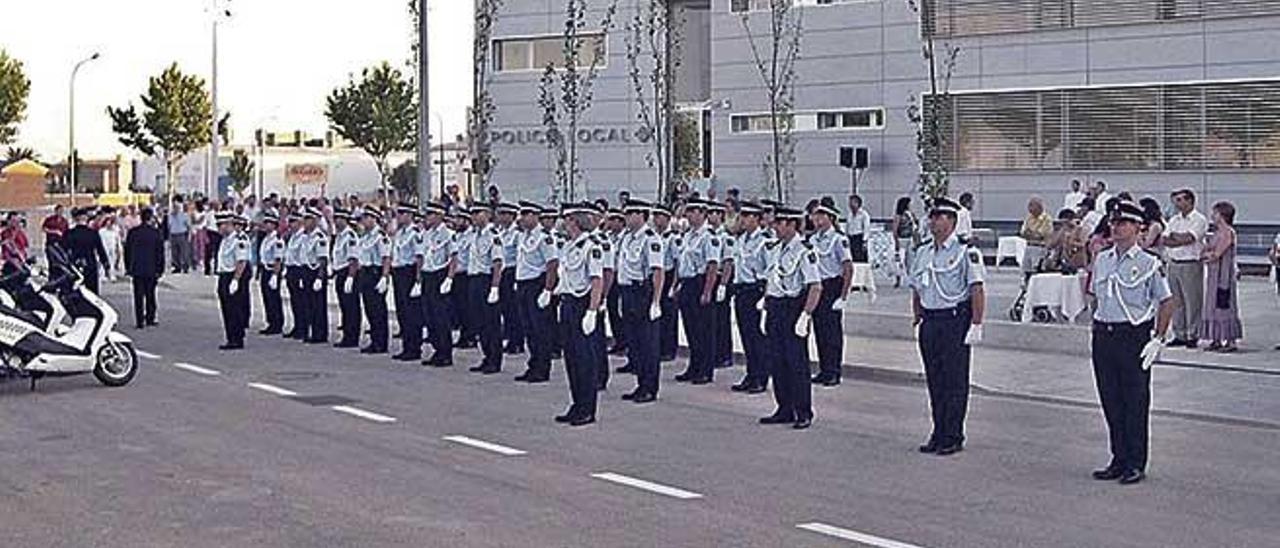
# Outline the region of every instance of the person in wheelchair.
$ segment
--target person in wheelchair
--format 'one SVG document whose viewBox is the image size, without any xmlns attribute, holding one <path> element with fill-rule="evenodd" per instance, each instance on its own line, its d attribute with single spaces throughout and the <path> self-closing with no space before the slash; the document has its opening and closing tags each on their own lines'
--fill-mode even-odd
<svg viewBox="0 0 1280 548">
<path fill-rule="evenodd" d="M 1088 239 L 1074 212 L 1068 209 L 1059 211 L 1057 220 L 1052 221 L 1052 232 L 1045 241 L 1038 260 L 1031 260 L 1032 246 L 1028 244 L 1028 253 L 1024 260 L 1024 275 L 1020 288 L 1020 293 L 1009 313 L 1011 320 L 1022 321 L 1028 284 L 1031 275 L 1043 273 L 1061 273 L 1067 275 L 1073 275 L 1087 266 L 1089 260 L 1088 251 Z M 1049 323 L 1054 321 L 1053 313 L 1047 307 L 1039 306 L 1032 311 L 1034 322 Z M 1026 222 L 1022 236 L 1026 238 Z"/>
</svg>

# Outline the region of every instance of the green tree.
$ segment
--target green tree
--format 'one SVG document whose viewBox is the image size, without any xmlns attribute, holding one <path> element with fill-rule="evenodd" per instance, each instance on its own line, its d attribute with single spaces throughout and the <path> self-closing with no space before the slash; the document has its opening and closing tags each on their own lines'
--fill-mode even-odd
<svg viewBox="0 0 1280 548">
<path fill-rule="evenodd" d="M 384 62 L 378 66 L 364 69 L 359 78 L 352 76 L 346 85 L 333 90 L 327 100 L 325 113 L 332 130 L 370 155 L 379 173 L 380 184 L 384 201 L 389 199 L 389 183 L 390 169 L 387 160 L 390 153 L 412 151 L 416 145 L 417 108 L 414 85 L 388 63 Z"/>
<path fill-rule="evenodd" d="M 405 162 L 394 168 L 389 178 L 390 185 L 400 200 L 411 201 L 418 197 L 419 191 L 417 181 L 418 171 L 416 162 L 412 160 Z"/>
<path fill-rule="evenodd" d="M 18 59 L 10 57 L 4 50 L 0 48 L 0 145 L 11 143 L 16 136 L 18 131 L 17 125 L 24 120 L 30 88 L 30 82 L 23 70 L 23 64 Z"/>
<path fill-rule="evenodd" d="M 167 200 L 173 201 L 177 169 L 188 154 L 209 143 L 211 137 L 212 107 L 209 93 L 203 80 L 197 76 L 184 74 L 174 62 L 158 76 L 150 78 L 147 92 L 140 97 L 144 109 L 140 115 L 132 103 L 124 108 L 108 107 L 107 111 L 112 121 L 112 127 L 122 144 L 149 156 L 160 156 L 165 163 Z"/>
<path fill-rule="evenodd" d="M 6 150 L 6 156 L 3 162 L 0 162 L 0 166 L 12 164 L 24 160 L 39 161 L 38 155 L 32 148 L 11 147 Z"/>
<path fill-rule="evenodd" d="M 243 195 L 244 191 L 248 188 L 253 179 L 255 164 L 244 150 L 236 150 L 228 167 L 228 174 L 232 181 L 232 189 L 238 194 Z"/>
</svg>

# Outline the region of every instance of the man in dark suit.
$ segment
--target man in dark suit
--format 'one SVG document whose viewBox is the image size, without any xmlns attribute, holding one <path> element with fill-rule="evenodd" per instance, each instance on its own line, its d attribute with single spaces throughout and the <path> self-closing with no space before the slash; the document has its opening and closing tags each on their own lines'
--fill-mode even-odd
<svg viewBox="0 0 1280 548">
<path fill-rule="evenodd" d="M 86 207 L 74 209 L 73 216 L 75 225 L 66 233 L 64 244 L 74 265 L 81 270 L 84 286 L 96 294 L 99 294 L 99 264 L 110 266 L 103 242 L 97 230 L 89 226 L 88 222 L 93 213 L 93 208 Z"/>
<path fill-rule="evenodd" d="M 140 214 L 141 224 L 130 230 L 126 238 L 124 249 L 124 257 L 126 272 L 131 276 L 136 326 L 142 328 L 147 325 L 156 326 L 156 284 L 164 272 L 164 237 L 156 225 L 153 211 L 147 207 Z"/>
</svg>

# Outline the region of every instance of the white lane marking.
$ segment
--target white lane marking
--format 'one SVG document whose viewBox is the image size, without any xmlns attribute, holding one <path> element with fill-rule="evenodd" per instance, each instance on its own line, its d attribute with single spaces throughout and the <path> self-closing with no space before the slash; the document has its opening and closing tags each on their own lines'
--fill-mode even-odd
<svg viewBox="0 0 1280 548">
<path fill-rule="evenodd" d="M 249 383 L 248 386 L 252 388 L 280 396 L 287 397 L 297 396 L 296 392 L 287 389 L 264 383 Z"/>
<path fill-rule="evenodd" d="M 343 405 L 336 405 L 331 407 L 332 410 L 379 423 L 392 423 L 398 420 L 394 417 L 388 416 L 349 406 Z"/>
<path fill-rule="evenodd" d="M 797 528 L 804 530 L 880 548 L 922 548 L 918 546 L 872 535 L 815 522 L 798 524 Z"/>
<path fill-rule="evenodd" d="M 162 358 L 162 356 L 152 353 L 140 350 L 135 350 L 136 354 L 140 357 L 153 360 L 158 360 Z"/>
<path fill-rule="evenodd" d="M 701 494 L 630 477 L 610 472 L 604 472 L 602 473 L 592 473 L 591 477 L 631 487 L 684 500 L 695 499 L 703 498 Z"/>
<path fill-rule="evenodd" d="M 217 376 L 221 375 L 221 372 L 214 370 L 182 362 L 175 362 L 173 367 L 204 376 Z"/>
<path fill-rule="evenodd" d="M 527 454 L 525 451 L 460 435 L 450 435 L 443 437 L 444 440 L 506 456 L 519 456 Z"/>
</svg>

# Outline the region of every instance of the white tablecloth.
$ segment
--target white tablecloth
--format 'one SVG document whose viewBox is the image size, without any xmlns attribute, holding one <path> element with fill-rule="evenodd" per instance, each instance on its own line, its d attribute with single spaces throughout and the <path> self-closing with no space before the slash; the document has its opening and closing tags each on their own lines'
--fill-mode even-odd
<svg viewBox="0 0 1280 548">
<path fill-rule="evenodd" d="M 1045 306 L 1058 310 L 1069 321 L 1074 322 L 1086 308 L 1084 293 L 1085 274 L 1067 275 L 1058 273 L 1033 274 L 1028 283 L 1027 292 L 1022 319 L 1024 323 L 1030 322 L 1033 316 L 1031 311 L 1034 307 Z"/>
<path fill-rule="evenodd" d="M 1011 257 L 1021 268 L 1023 261 L 1027 244 L 1026 240 L 1017 236 L 999 237 L 995 260 L 995 266 L 998 268 L 1001 264 L 1003 259 Z"/>
<path fill-rule="evenodd" d="M 890 277 L 896 275 L 898 269 L 893 236 L 882 228 L 877 226 L 872 228 L 867 238 L 868 254 L 871 269 L 883 276 Z"/>
</svg>

